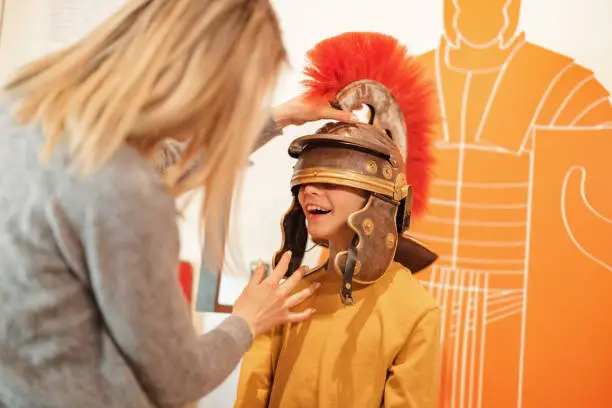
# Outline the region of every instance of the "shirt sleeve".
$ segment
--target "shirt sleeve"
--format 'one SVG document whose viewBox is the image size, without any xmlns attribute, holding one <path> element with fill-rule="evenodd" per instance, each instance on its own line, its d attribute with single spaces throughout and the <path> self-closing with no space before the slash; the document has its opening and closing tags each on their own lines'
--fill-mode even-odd
<svg viewBox="0 0 612 408">
<path fill-rule="evenodd" d="M 132 368 L 142 387 L 157 407 L 178 407 L 197 400 L 220 384 L 235 368 L 252 342 L 250 328 L 241 318 L 231 317 L 209 333 L 198 338 L 178 282 L 178 262 L 179 244 L 174 200 L 155 179 L 153 170 L 123 169 L 98 180 L 88 199 L 81 228 L 82 239 L 92 292 L 108 332 Z"/>
<path fill-rule="evenodd" d="M 396 358 L 390 370 L 384 392 L 384 408 L 437 408 L 439 385 L 440 337 L 441 326 L 440 321 L 440 311 L 438 307 L 430 310 L 422 317 L 405 345 Z"/>
<path fill-rule="evenodd" d="M 256 151 L 267 143 L 275 137 L 281 135 L 283 131 L 278 125 L 274 118 L 270 117 L 266 123 L 255 144 L 253 151 Z"/>
<path fill-rule="evenodd" d="M 280 329 L 274 329 L 271 333 L 258 336 L 250 349 L 245 355 L 241 367 L 238 385 L 237 396 L 234 408 L 267 408 L 274 378 L 274 370 L 279 356 L 281 341 Z"/>
</svg>

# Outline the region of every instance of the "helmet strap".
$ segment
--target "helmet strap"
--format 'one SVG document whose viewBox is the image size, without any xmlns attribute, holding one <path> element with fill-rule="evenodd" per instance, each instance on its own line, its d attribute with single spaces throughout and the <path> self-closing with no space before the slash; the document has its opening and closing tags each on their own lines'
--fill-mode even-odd
<svg viewBox="0 0 612 408">
<path fill-rule="evenodd" d="M 356 265 L 357 259 L 357 250 L 354 244 L 352 244 L 348 249 L 346 265 L 342 275 L 343 278 L 342 287 L 340 291 L 341 298 L 344 305 L 349 305 L 349 306 L 354 304 L 354 299 L 352 295 L 352 282 Z"/>
</svg>

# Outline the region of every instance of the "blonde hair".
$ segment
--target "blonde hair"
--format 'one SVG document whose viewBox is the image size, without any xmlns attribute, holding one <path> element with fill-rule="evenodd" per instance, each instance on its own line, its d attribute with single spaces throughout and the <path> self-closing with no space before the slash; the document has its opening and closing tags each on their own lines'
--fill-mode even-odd
<svg viewBox="0 0 612 408">
<path fill-rule="evenodd" d="M 65 142 L 71 154 L 74 168 L 85 176 L 102 167 L 125 142 L 149 159 L 164 140 L 171 138 L 187 142 L 183 157 L 164 177 L 172 194 L 176 196 L 200 187 L 204 188 L 204 199 L 201 210 L 208 264 L 217 269 L 221 267 L 228 226 L 232 193 L 266 117 L 266 100 L 286 59 L 277 19 L 268 0 L 131 0 L 115 14 L 77 43 L 58 52 L 35 61 L 22 68 L 5 86 L 5 90 L 17 100 L 16 115 L 22 124 L 40 124 L 46 136 L 43 158 L 49 158 L 58 142 Z M 203 164 L 180 178 L 197 157 Z"/>
</svg>

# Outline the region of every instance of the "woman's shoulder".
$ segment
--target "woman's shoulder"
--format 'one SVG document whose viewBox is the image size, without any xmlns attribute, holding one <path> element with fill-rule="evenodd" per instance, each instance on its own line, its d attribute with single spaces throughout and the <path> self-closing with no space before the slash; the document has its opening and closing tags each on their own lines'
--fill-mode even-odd
<svg viewBox="0 0 612 408">
<path fill-rule="evenodd" d="M 0 97 L 0 131 L 5 140 L 0 151 L 0 168 L 4 169 L 7 176 L 6 183 L 11 183 L 18 187 L 25 184 L 28 188 L 22 194 L 35 194 L 41 206 L 54 204 L 58 206 L 68 213 L 81 214 L 87 211 L 100 213 L 148 211 L 163 214 L 174 211 L 174 199 L 164 186 L 161 177 L 149 163 L 134 149 L 125 144 L 119 147 L 100 168 L 85 174 L 74 167 L 69 147 L 61 141 L 54 148 L 49 160 L 41 160 L 41 154 L 45 147 L 45 137 L 40 125 L 21 125 L 15 116 L 12 105 Z"/>
</svg>

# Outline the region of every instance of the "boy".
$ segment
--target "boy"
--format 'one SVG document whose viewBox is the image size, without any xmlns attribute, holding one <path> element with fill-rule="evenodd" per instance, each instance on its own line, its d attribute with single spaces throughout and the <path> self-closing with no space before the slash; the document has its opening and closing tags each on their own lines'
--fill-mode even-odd
<svg viewBox="0 0 612 408">
<path fill-rule="evenodd" d="M 393 38 L 381 35 L 350 33 L 324 41 L 309 54 L 313 63 L 309 92 L 311 97 L 317 97 L 317 86 L 324 84 L 327 93 L 332 79 L 339 82 L 334 91 L 334 106 L 346 110 L 353 110 L 365 104 L 372 108 L 371 124 L 330 123 L 313 135 L 296 139 L 289 148 L 290 155 L 298 159 L 291 182 L 295 200 L 283 220 L 283 245 L 274 260 L 287 250 L 293 251 L 290 271 L 297 269 L 303 258 L 307 236 L 329 248 L 329 262 L 306 277 L 302 284 L 321 283 L 318 293 L 299 307 L 316 309 L 317 313 L 308 322 L 285 326 L 257 339 L 243 361 L 235 408 L 271 407 L 368 408 L 380 407 L 433 408 L 437 403 L 440 315 L 437 304 L 411 275 L 435 261 L 435 255 L 414 241 L 401 235 L 408 227 L 412 206 L 412 188 L 406 182 L 405 156 L 409 175 L 427 174 L 426 169 L 418 168 L 429 163 L 427 152 L 428 119 L 429 93 L 415 78 L 411 61 Z M 348 59 L 347 54 L 368 67 L 351 66 L 352 77 L 338 75 L 338 66 Z M 404 79 L 394 84 L 395 96 L 381 83 L 394 75 Z M 388 69 L 376 71 L 370 64 L 378 63 L 381 50 L 388 50 L 384 59 Z M 422 203 L 426 179 L 414 187 L 415 199 Z M 405 123 L 405 113 L 411 113 L 408 130 Z M 410 149 L 416 148 L 416 154 L 406 150 L 406 137 Z M 413 103 L 417 94 L 420 108 Z M 361 70 L 369 75 L 356 75 Z"/>
</svg>

